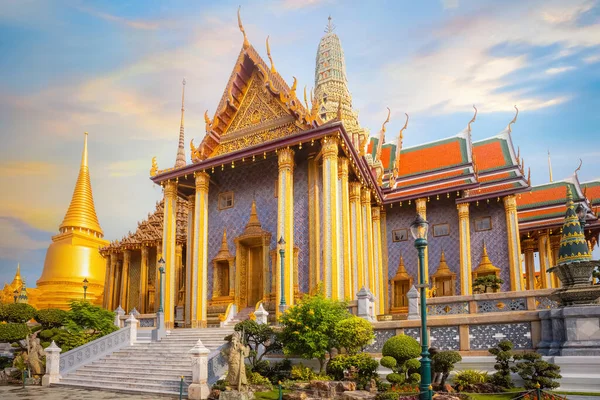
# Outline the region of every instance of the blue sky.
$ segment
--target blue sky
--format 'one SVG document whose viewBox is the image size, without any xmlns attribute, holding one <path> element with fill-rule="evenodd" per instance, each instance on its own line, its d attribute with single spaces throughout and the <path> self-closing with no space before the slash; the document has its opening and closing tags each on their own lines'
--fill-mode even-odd
<svg viewBox="0 0 600 400">
<path fill-rule="evenodd" d="M 600 1 L 370 1 L 312 0 L 250 1 L 84 1 L 0 0 L 0 188 L 0 283 L 11 280 L 18 261 L 30 287 L 40 275 L 47 246 L 66 212 L 78 171 L 84 130 L 89 132 L 89 159 L 96 209 L 107 240 L 120 238 L 153 209 L 162 192 L 147 179 L 152 157 L 156 155 L 160 169 L 174 164 L 179 128 L 181 79 L 186 78 L 186 140 L 200 141 L 204 133 L 203 110 L 213 114 L 243 41 L 236 20 L 237 5 L 242 4 L 242 17 L 250 42 L 265 56 L 265 36 L 270 35 L 271 52 L 278 70 L 290 83 L 295 75 L 301 86 L 313 87 L 316 49 L 330 13 L 344 49 L 350 90 L 362 124 L 375 134 L 386 116 L 385 106 L 392 108 L 392 119 L 387 128 L 390 141 L 403 125 L 405 111 L 411 117 L 404 141 L 405 147 L 459 133 L 472 117 L 472 103 L 480 112 L 473 128 L 474 141 L 499 133 L 514 116 L 513 104 L 521 109 L 512 137 L 531 169 L 533 185 L 548 181 L 547 150 L 551 152 L 555 180 L 570 176 L 582 157 L 583 165 L 578 177 L 583 181 L 599 177 L 600 99 Z"/>
</svg>

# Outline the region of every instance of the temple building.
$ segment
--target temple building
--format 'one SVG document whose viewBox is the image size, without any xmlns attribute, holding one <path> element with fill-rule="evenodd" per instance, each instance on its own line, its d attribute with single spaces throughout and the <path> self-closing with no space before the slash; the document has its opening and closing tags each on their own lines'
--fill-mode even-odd
<svg viewBox="0 0 600 400">
<path fill-rule="evenodd" d="M 250 43 L 237 15 L 244 42 L 212 118 L 205 112 L 205 135 L 197 146 L 191 139 L 189 163 L 185 154 L 184 96 L 175 165 L 161 170 L 153 157 L 150 178 L 164 189 L 164 198 L 135 231 L 101 249 L 106 265 L 103 305 L 111 310 L 119 306 L 147 313 L 156 312 L 160 290 L 159 261 L 164 260 L 164 306 L 167 329 L 177 326 L 202 327 L 215 324 L 228 307 L 255 309 L 259 303 L 275 315 L 293 304 L 304 294 L 323 290 L 328 298 L 352 300 L 363 286 L 375 297 L 376 314 L 401 314 L 407 311 L 406 293 L 418 280 L 417 256 L 409 228 L 417 213 L 429 220 L 431 233 L 425 259 L 425 274 L 432 287 L 430 296 L 470 295 L 475 278 L 493 274 L 503 280 L 501 291 L 529 290 L 532 275 L 523 273 L 529 254 L 529 238 L 548 232 L 540 241 L 546 267 L 556 262 L 549 257 L 554 229 L 558 234 L 561 218 L 554 225 L 538 220 L 527 221 L 528 207 L 538 210 L 537 200 L 526 200 L 536 196 L 520 155 L 513 145 L 512 130 L 517 116 L 498 134 L 473 142 L 472 135 L 477 112 L 463 131 L 440 140 L 411 147 L 401 146 L 408 121 L 392 141 L 386 142 L 386 118 L 376 138 L 360 125 L 349 90 L 342 47 L 330 21 L 317 49 L 314 92 L 305 90 L 299 95 L 295 77 L 288 84 L 275 67 L 267 38 L 267 64 Z M 597 224 L 592 202 L 574 188 L 586 210 L 590 224 Z M 557 279 L 549 273 L 542 287 L 557 287 Z M 591 225 L 590 245 L 596 245 L 597 225 Z M 600 191 L 600 185 L 589 183 L 589 192 Z M 555 198 L 566 198 L 564 186 Z"/>
<path fill-rule="evenodd" d="M 53 308 L 68 309 L 70 300 L 82 300 L 84 295 L 83 280 L 87 278 L 88 284 L 86 299 L 92 302 L 101 302 L 105 278 L 105 262 L 98 249 L 110 243 L 103 239 L 103 232 L 98 221 L 94 204 L 88 166 L 87 131 L 84 135 L 84 143 L 80 167 L 71 202 L 62 223 L 59 227 L 59 233 L 52 237 L 52 242 L 47 251 L 42 274 L 37 283 L 39 297 L 35 305 L 38 308 Z"/>
<path fill-rule="evenodd" d="M 15 275 L 11 283 L 6 283 L 0 292 L 0 303 L 8 304 L 9 303 L 27 303 L 37 308 L 37 300 L 39 296 L 39 290 L 35 288 L 28 288 L 20 273 L 20 266 L 18 263 Z"/>
</svg>

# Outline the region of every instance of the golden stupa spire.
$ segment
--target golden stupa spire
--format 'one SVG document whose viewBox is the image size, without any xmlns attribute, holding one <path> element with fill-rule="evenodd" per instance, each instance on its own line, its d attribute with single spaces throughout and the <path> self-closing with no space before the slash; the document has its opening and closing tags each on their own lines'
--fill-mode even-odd
<svg viewBox="0 0 600 400">
<path fill-rule="evenodd" d="M 175 168 L 179 168 L 186 165 L 184 145 L 184 102 L 186 79 L 185 81 L 185 77 L 182 82 L 183 87 L 182 92 L 182 99 L 181 116 L 180 129 L 178 149 L 175 164 Z"/>
<path fill-rule="evenodd" d="M 80 229 L 93 231 L 102 237 L 103 232 L 99 224 L 95 209 L 92 192 L 88 166 L 88 158 L 87 143 L 88 133 L 84 132 L 84 145 L 79 173 L 74 190 L 70 205 L 59 229 L 61 232 L 70 228 Z"/>
<path fill-rule="evenodd" d="M 18 263 L 15 275 L 11 284 L 11 286 L 15 287 L 19 287 L 21 286 L 23 281 L 20 272 L 20 264 Z"/>
</svg>

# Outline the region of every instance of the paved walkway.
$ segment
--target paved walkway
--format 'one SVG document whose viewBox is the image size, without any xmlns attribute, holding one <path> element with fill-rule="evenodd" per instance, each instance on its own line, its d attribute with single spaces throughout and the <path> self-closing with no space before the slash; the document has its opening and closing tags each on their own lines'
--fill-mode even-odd
<svg viewBox="0 0 600 400">
<path fill-rule="evenodd" d="M 24 388 L 16 386 L 0 386 L 0 399 L 5 400 L 19 399 L 20 400 L 102 400 L 115 399 L 137 400 L 160 399 L 168 399 L 173 397 L 162 397 L 157 395 L 139 394 L 130 394 L 93 390 L 75 388 L 59 387 L 50 387 L 32 386 Z"/>
</svg>

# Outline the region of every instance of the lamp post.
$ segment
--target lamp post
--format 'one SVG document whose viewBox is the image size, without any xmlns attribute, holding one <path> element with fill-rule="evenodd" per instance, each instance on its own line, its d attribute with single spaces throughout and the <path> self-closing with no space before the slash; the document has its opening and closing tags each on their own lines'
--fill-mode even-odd
<svg viewBox="0 0 600 400">
<path fill-rule="evenodd" d="M 83 283 L 84 294 L 83 298 L 85 302 L 86 299 L 86 294 L 88 286 L 88 282 L 87 278 L 88 277 L 84 278 Z"/>
<path fill-rule="evenodd" d="M 163 304 L 163 276 L 165 272 L 165 260 L 161 257 L 158 262 L 159 264 L 160 281 L 159 284 L 159 305 L 158 312 L 162 313 L 163 311 L 164 313 Z"/>
<path fill-rule="evenodd" d="M 17 302 L 17 300 L 19 293 L 17 289 L 16 288 L 13 292 L 14 301 L 15 305 Z"/>
<path fill-rule="evenodd" d="M 410 227 L 411 233 L 415 240 L 414 244 L 418 251 L 419 263 L 420 289 L 421 332 L 421 345 L 422 349 L 421 356 L 421 369 L 420 400 L 432 400 L 430 388 L 431 382 L 431 361 L 429 357 L 428 345 L 427 322 L 426 293 L 427 285 L 424 269 L 425 249 L 427 246 L 427 236 L 429 224 L 424 218 L 417 214 L 417 216 Z"/>
<path fill-rule="evenodd" d="M 281 257 L 280 278 L 281 285 L 280 296 L 280 303 L 279 307 L 282 314 L 285 312 L 286 306 L 286 302 L 284 292 L 284 269 L 285 247 L 286 242 L 281 235 L 279 242 L 278 240 L 280 259 Z"/>
</svg>

